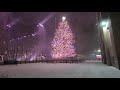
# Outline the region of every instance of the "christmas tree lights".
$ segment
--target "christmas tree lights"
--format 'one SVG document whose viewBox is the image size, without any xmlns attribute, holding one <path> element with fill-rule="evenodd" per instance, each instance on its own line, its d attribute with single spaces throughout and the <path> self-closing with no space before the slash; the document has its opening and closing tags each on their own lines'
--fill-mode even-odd
<svg viewBox="0 0 120 90">
<path fill-rule="evenodd" d="M 75 42 L 73 33 L 72 32 L 70 27 L 69 26 L 67 20 L 66 22 L 66 17 L 62 17 L 62 21 L 59 23 L 58 28 L 55 33 L 55 37 L 53 38 L 52 45 L 52 51 L 51 52 L 52 58 L 61 59 L 61 58 L 74 57 L 76 55 L 74 45 Z"/>
</svg>

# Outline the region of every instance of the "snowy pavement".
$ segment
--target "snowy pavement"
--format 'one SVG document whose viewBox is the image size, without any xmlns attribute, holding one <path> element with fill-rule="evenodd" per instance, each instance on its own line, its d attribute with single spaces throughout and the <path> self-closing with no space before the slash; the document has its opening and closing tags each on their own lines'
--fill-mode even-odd
<svg viewBox="0 0 120 90">
<path fill-rule="evenodd" d="M 73 64 L 57 63 L 58 64 L 47 63 L 49 64 L 45 63 L 38 63 L 24 64 L 12 65 L 8 65 L 0 66 L 0 78 L 120 78 L 120 70 L 117 69 L 111 66 L 109 66 L 105 65 L 100 62 L 84 62 L 86 63 Z"/>
</svg>

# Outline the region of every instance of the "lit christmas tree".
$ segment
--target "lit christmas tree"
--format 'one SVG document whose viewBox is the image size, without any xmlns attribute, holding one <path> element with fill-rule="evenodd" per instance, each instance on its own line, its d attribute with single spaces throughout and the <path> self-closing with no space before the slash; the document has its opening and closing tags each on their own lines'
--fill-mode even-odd
<svg viewBox="0 0 120 90">
<path fill-rule="evenodd" d="M 74 57 L 76 55 L 74 46 L 73 45 L 75 42 L 74 37 L 72 33 L 71 28 L 69 26 L 67 20 L 66 22 L 66 17 L 62 17 L 62 20 L 59 24 L 58 28 L 55 33 L 55 36 L 52 42 L 52 53 L 51 51 L 52 58 L 59 59 L 70 57 Z"/>
</svg>

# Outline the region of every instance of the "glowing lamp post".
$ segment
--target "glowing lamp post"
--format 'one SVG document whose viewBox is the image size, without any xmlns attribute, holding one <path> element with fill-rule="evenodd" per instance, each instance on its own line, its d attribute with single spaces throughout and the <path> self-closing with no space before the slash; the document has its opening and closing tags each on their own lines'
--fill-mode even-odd
<svg viewBox="0 0 120 90">
<path fill-rule="evenodd" d="M 106 20 L 105 22 L 104 20 L 102 23 L 101 21 L 101 26 L 106 26 L 107 24 Z"/>
<path fill-rule="evenodd" d="M 102 28 L 106 28 L 106 30 L 109 26 L 109 20 L 105 20 L 100 23 L 100 24 Z"/>
</svg>

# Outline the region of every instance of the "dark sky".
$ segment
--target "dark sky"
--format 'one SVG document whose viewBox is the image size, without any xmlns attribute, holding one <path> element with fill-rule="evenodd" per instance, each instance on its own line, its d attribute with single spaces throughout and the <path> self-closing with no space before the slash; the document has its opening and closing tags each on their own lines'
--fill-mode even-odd
<svg viewBox="0 0 120 90">
<path fill-rule="evenodd" d="M 3 12 L 5 13 L 0 13 L 0 24 L 2 25 L 3 21 L 6 21 L 7 23 L 7 24 L 14 21 L 17 18 L 19 18 L 19 22 L 18 22 L 10 29 L 11 33 L 11 38 L 15 38 L 30 34 L 36 32 L 37 27 L 36 29 L 37 24 L 45 19 L 48 15 L 52 13 L 53 15 L 52 19 L 51 17 L 44 25 L 46 30 L 47 37 L 46 35 L 48 42 L 49 47 L 52 39 L 53 39 L 55 30 L 55 26 L 56 28 L 58 24 L 61 17 L 64 15 L 66 16 L 69 24 L 75 36 L 76 42 L 75 46 L 77 51 L 77 53 L 83 54 L 87 54 L 88 52 L 98 48 L 97 34 L 96 23 L 96 19 L 95 12 L 13 12 L 7 13 Z M 55 19 L 56 17 L 56 21 L 55 23 Z"/>
</svg>

